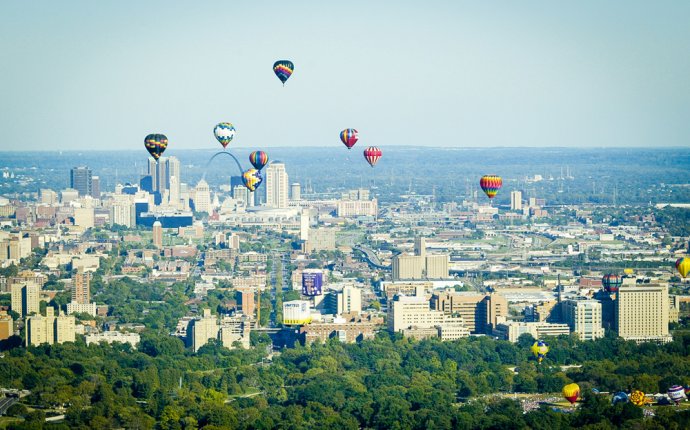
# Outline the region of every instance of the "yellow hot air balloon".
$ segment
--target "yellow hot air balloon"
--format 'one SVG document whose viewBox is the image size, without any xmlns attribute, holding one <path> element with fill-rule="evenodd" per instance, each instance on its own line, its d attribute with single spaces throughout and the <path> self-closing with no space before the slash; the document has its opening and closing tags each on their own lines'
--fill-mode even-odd
<svg viewBox="0 0 690 430">
<path fill-rule="evenodd" d="M 629 401 L 635 405 L 638 406 L 643 406 L 646 402 L 646 400 L 645 393 L 639 390 L 635 390 L 630 394 L 629 399 Z"/>
<path fill-rule="evenodd" d="M 544 358 L 549 351 L 549 346 L 545 342 L 541 340 L 536 340 L 530 349 L 532 353 L 540 364 Z"/>
<path fill-rule="evenodd" d="M 580 389 L 579 385 L 575 383 L 571 383 L 564 386 L 562 390 L 563 396 L 567 400 L 573 405 L 577 400 L 580 395 Z"/>
<path fill-rule="evenodd" d="M 687 277 L 688 273 L 690 273 L 690 258 L 686 257 L 682 257 L 677 260 L 675 264 L 676 268 L 683 278 Z"/>
</svg>

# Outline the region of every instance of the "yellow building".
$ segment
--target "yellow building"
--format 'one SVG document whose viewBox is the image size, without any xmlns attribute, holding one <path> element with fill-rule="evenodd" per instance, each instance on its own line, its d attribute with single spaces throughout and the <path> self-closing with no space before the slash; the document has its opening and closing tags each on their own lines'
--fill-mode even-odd
<svg viewBox="0 0 690 430">
<path fill-rule="evenodd" d="M 401 255 L 397 255 L 392 258 L 392 274 L 393 280 L 411 280 L 418 279 L 420 280 L 424 278 L 425 262 L 424 258 L 419 256 Z"/>
<path fill-rule="evenodd" d="M 669 334 L 669 307 L 668 286 L 650 284 L 632 286 L 624 285 L 619 288 L 615 302 L 616 316 L 618 335 L 626 340 L 632 340 L 638 342 L 652 341 L 657 342 L 669 342 L 673 339 Z"/>
<path fill-rule="evenodd" d="M 443 254 L 441 255 L 428 255 L 425 257 L 426 271 L 426 279 L 447 279 L 449 276 L 449 259 L 448 255 Z"/>
<path fill-rule="evenodd" d="M 568 324 L 572 332 L 578 335 L 581 340 L 593 340 L 604 337 L 604 329 L 602 323 L 602 304 L 595 300 L 587 300 L 582 299 L 578 300 L 567 300 L 562 303 L 562 309 L 564 322 Z"/>
<path fill-rule="evenodd" d="M 4 340 L 8 338 L 14 334 L 13 322 L 13 318 L 4 311 L 0 311 L 0 340 Z"/>
</svg>

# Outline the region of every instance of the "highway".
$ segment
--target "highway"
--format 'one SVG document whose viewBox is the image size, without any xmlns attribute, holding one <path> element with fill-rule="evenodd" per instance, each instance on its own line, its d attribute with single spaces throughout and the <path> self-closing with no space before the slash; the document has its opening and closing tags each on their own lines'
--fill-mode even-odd
<svg viewBox="0 0 690 430">
<path fill-rule="evenodd" d="M 365 247 L 361 245 L 356 245 L 354 249 L 362 252 L 365 256 L 365 258 L 369 265 L 375 268 L 383 270 L 391 270 L 391 266 L 387 266 L 381 265 L 380 261 L 374 251 L 369 248 Z"/>
</svg>

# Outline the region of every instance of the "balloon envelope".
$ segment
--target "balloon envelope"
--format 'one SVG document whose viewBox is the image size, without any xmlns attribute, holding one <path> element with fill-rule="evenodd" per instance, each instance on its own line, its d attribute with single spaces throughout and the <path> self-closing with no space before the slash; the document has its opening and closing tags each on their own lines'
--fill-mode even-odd
<svg viewBox="0 0 690 430">
<path fill-rule="evenodd" d="M 263 179 L 260 173 L 257 169 L 250 168 L 243 173 L 242 178 L 244 184 L 246 188 L 247 188 L 252 192 L 256 190 L 261 183 Z"/>
<path fill-rule="evenodd" d="M 342 130 L 340 134 L 340 138 L 344 145 L 349 149 L 355 145 L 358 140 L 358 130 L 349 128 L 348 129 Z"/>
<path fill-rule="evenodd" d="M 611 274 L 611 273 L 603 276 L 602 280 L 602 284 L 606 291 L 610 293 L 614 293 L 617 292 L 622 284 L 622 278 L 616 274 Z"/>
<path fill-rule="evenodd" d="M 283 84 L 284 85 L 294 71 L 294 65 L 291 61 L 287 60 L 279 60 L 274 63 L 273 68 L 274 72 Z"/>
<path fill-rule="evenodd" d="M 168 144 L 168 140 L 166 136 L 162 134 L 150 134 L 145 137 L 145 146 L 147 150 L 154 159 L 158 160 L 165 150 Z"/>
<path fill-rule="evenodd" d="M 630 402 L 637 406 L 641 406 L 645 404 L 646 402 L 646 398 L 644 392 L 643 392 L 639 390 L 635 390 L 630 394 L 629 398 Z"/>
<path fill-rule="evenodd" d="M 225 148 L 233 139 L 235 135 L 236 131 L 234 127 L 231 123 L 227 122 L 221 122 L 214 127 L 214 134 L 216 138 L 221 144 Z"/>
<path fill-rule="evenodd" d="M 260 170 L 268 163 L 268 156 L 266 152 L 262 151 L 253 151 L 249 156 L 249 162 L 253 165 L 255 169 Z"/>
<path fill-rule="evenodd" d="M 690 258 L 686 257 L 682 257 L 677 260 L 675 264 L 676 268 L 683 278 L 687 277 L 688 273 L 690 273 Z"/>
<path fill-rule="evenodd" d="M 491 199 L 495 197 L 498 191 L 502 186 L 502 177 L 495 175 L 484 175 L 480 180 L 480 186 L 486 195 Z"/>
<path fill-rule="evenodd" d="M 612 399 L 612 404 L 614 405 L 618 403 L 627 403 L 629 399 L 627 393 L 620 391 L 622 392 L 619 392 L 615 393 Z"/>
<path fill-rule="evenodd" d="M 369 147 L 364 150 L 364 156 L 366 160 L 373 168 L 375 165 L 381 157 L 382 155 L 382 150 L 377 147 L 372 147 Z"/>
<path fill-rule="evenodd" d="M 677 404 L 682 400 L 686 398 L 683 386 L 675 385 L 669 388 L 667 392 L 669 398 Z"/>
<path fill-rule="evenodd" d="M 535 358 L 536 358 L 540 364 L 544 358 L 549 351 L 549 347 L 545 342 L 541 340 L 536 340 L 530 349 Z"/>
<path fill-rule="evenodd" d="M 577 400 L 580 395 L 580 389 L 579 385 L 575 383 L 571 383 L 564 386 L 562 390 L 563 396 L 567 400 L 573 405 Z"/>
</svg>

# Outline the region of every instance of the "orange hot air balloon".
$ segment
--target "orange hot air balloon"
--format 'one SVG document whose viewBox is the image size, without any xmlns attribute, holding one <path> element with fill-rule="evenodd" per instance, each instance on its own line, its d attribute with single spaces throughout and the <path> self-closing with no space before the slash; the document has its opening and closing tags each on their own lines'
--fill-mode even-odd
<svg viewBox="0 0 690 430">
<path fill-rule="evenodd" d="M 575 383 L 571 383 L 564 386 L 562 390 L 563 396 L 567 400 L 573 405 L 577 400 L 580 395 L 580 389 L 579 385 Z"/>
</svg>

